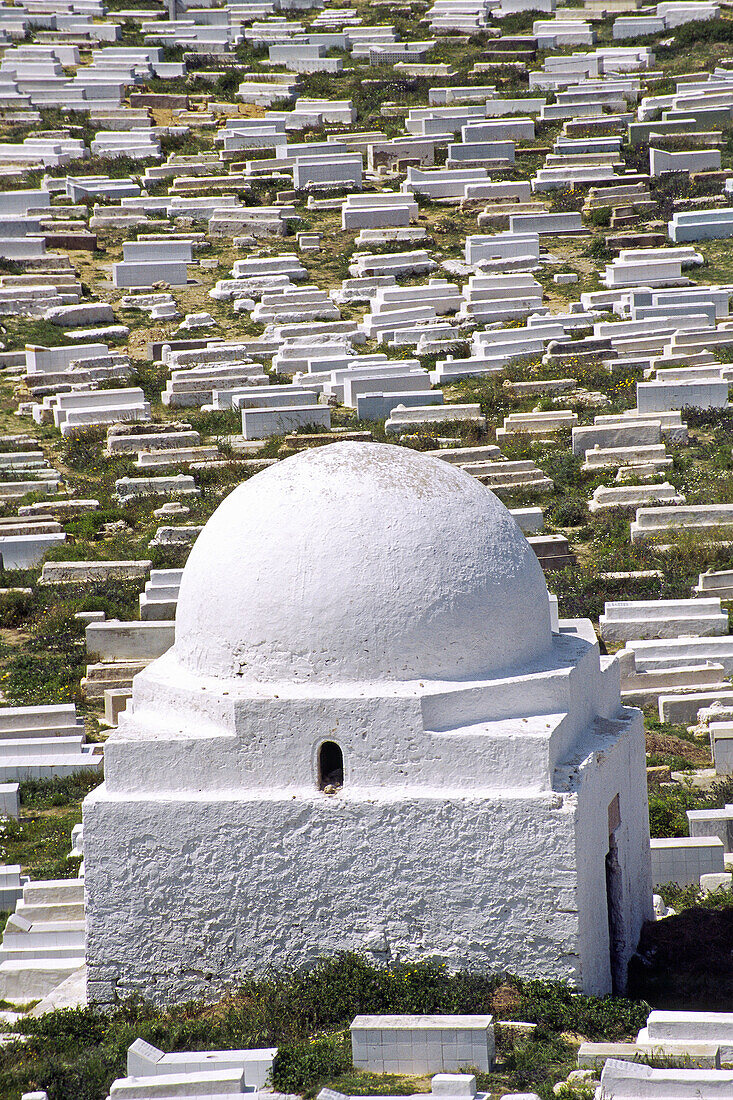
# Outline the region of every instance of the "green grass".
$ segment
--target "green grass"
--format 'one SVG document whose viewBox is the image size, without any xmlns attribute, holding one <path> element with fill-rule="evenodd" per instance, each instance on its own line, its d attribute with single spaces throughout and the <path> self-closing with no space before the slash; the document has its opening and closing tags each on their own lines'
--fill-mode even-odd
<svg viewBox="0 0 733 1100">
<path fill-rule="evenodd" d="M 6 864 L 20 864 L 22 873 L 34 879 L 44 879 L 74 877 L 78 872 L 80 862 L 79 858 L 67 859 L 71 849 L 70 836 L 72 828 L 81 821 L 81 799 L 99 783 L 102 777 L 84 771 L 68 777 L 43 780 L 22 781 L 20 788 L 20 816 L 17 820 L 10 818 L 4 820 L 0 829 L 0 861 Z"/>
<path fill-rule="evenodd" d="M 686 814 L 687 810 L 700 809 L 721 809 L 733 800 L 733 779 L 722 779 L 707 790 L 703 790 L 689 786 L 677 785 L 673 788 L 662 790 L 650 790 L 649 799 L 650 833 L 654 837 L 682 837 L 690 835 Z"/>
<path fill-rule="evenodd" d="M 667 883 L 657 888 L 657 892 L 661 895 L 666 905 L 672 907 L 677 913 L 694 908 L 719 909 L 733 909 L 733 890 L 722 887 L 708 893 L 703 893 L 699 886 L 692 885 L 680 886 L 676 883 Z"/>
<path fill-rule="evenodd" d="M 599 999 L 576 994 L 562 982 L 525 982 L 503 975 L 462 972 L 453 974 L 428 962 L 377 967 L 355 954 L 344 954 L 302 970 L 285 970 L 247 979 L 239 990 L 217 1005 L 190 1003 L 164 1012 L 132 999 L 106 1014 L 91 1008 L 61 1011 L 18 1023 L 16 1030 L 25 1040 L 0 1048 L 0 1100 L 18 1100 L 21 1091 L 46 1088 L 53 1100 L 103 1100 L 113 1079 L 124 1074 L 126 1049 L 139 1036 L 166 1051 L 279 1046 L 273 1072 L 274 1087 L 314 1096 L 321 1087 L 335 1087 L 354 1094 L 401 1094 L 428 1090 L 427 1079 L 380 1078 L 353 1070 L 347 1026 L 358 1013 L 432 1013 L 493 1012 L 499 1019 L 509 1016 L 538 1024 L 532 1033 L 523 1035 L 498 1027 L 496 1072 L 479 1077 L 479 1087 L 502 1091 L 536 1090 L 543 1100 L 551 1100 L 553 1085 L 573 1067 L 578 1038 L 629 1038 L 644 1024 L 649 1006 L 622 999 Z"/>
</svg>

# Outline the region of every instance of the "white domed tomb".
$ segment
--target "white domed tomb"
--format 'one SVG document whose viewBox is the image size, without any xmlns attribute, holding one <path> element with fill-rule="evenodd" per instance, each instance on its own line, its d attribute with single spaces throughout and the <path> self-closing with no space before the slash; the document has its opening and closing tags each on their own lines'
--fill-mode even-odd
<svg viewBox="0 0 733 1100">
<path fill-rule="evenodd" d="M 564 620 L 553 635 L 547 587 L 536 557 L 509 512 L 487 488 L 449 464 L 394 445 L 340 443 L 298 454 L 247 480 L 229 495 L 203 528 L 182 575 L 173 648 L 135 678 L 132 699 L 106 745 L 104 782 L 83 803 L 89 999 L 103 1003 L 136 991 L 161 1003 L 220 992 L 250 970 L 308 961 L 344 949 L 366 951 L 381 959 L 433 957 L 450 965 L 567 979 L 599 995 L 623 987 L 626 962 L 652 909 L 643 727 L 639 711 L 621 705 L 617 661 L 602 656 L 589 620 Z"/>
</svg>

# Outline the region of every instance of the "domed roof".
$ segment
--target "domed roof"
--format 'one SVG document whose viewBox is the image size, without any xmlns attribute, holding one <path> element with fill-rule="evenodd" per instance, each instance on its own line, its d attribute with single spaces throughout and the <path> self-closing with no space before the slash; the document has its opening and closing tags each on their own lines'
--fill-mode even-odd
<svg viewBox="0 0 733 1100">
<path fill-rule="evenodd" d="M 183 572 L 176 616 L 175 653 L 179 666 L 201 675 L 259 681 L 322 682 L 479 678 L 499 670 L 518 668 L 547 654 L 551 643 L 549 600 L 542 570 L 532 549 L 504 505 L 473 477 L 445 462 L 396 445 L 344 442 L 302 452 L 267 469 L 239 486 L 222 503 L 199 535 Z"/>
</svg>

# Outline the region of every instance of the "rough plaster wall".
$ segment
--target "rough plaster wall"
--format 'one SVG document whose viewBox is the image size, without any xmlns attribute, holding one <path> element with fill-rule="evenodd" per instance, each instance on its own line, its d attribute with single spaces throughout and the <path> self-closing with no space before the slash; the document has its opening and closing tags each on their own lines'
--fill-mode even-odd
<svg viewBox="0 0 733 1100">
<path fill-rule="evenodd" d="M 240 708 L 244 716 L 237 737 L 223 730 L 204 737 L 194 719 L 190 720 L 191 734 L 142 739 L 140 732 L 150 733 L 158 711 L 135 712 L 127 726 L 111 737 L 105 747 L 105 774 L 108 793 L 175 797 L 181 793 L 251 791 L 254 798 L 266 786 L 286 788 L 307 799 L 318 784 L 317 756 L 322 740 L 336 740 L 344 752 L 345 786 L 365 799 L 375 792 L 408 788 L 466 794 L 473 790 L 523 787 L 546 791 L 551 785 L 550 755 L 556 742 L 575 741 L 575 721 L 565 713 L 483 722 L 475 733 L 455 733 L 452 728 L 432 733 L 423 729 L 419 700 L 315 700 L 310 701 L 268 700 Z M 517 683 L 514 694 L 527 696 L 527 680 Z M 539 692 L 530 680 L 536 706 Z"/>
<path fill-rule="evenodd" d="M 105 746 L 105 776 L 109 793 L 169 793 L 255 789 L 290 786 L 307 796 L 316 780 L 315 761 L 318 746 L 325 738 L 337 740 L 344 750 L 347 787 L 361 787 L 363 797 L 383 788 L 402 786 L 459 790 L 526 787 L 550 789 L 554 761 L 563 760 L 597 714 L 613 717 L 619 709 L 618 662 L 611 661 L 600 674 L 597 643 L 588 622 L 593 641 L 572 632 L 555 637 L 551 658 L 532 669 L 518 669 L 510 676 L 458 685 L 413 683 L 352 685 L 330 688 L 330 695 L 306 686 L 280 685 L 268 694 L 247 695 L 238 682 L 196 678 L 180 667 L 171 651 L 136 677 L 133 700 Z M 474 723 L 482 726 L 480 737 L 459 730 Z"/>
<path fill-rule="evenodd" d="M 573 802 L 554 795 L 516 798 L 357 800 L 342 796 L 196 799 L 107 801 L 104 787 L 84 801 L 89 997 L 102 1002 L 137 991 L 160 1003 L 219 992 L 245 972 L 293 961 L 301 963 L 344 949 L 371 949 L 381 958 L 435 956 L 451 965 L 515 971 L 525 975 L 580 980 Z"/>
</svg>

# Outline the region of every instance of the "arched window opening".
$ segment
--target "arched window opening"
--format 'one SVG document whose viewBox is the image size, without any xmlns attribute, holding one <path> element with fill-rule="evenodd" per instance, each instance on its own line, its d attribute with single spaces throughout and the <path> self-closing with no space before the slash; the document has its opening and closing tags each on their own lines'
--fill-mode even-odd
<svg viewBox="0 0 733 1100">
<path fill-rule="evenodd" d="M 339 745 L 331 741 L 326 741 L 320 746 L 318 761 L 319 789 L 328 793 L 332 793 L 343 784 L 344 775 L 343 754 Z"/>
</svg>

